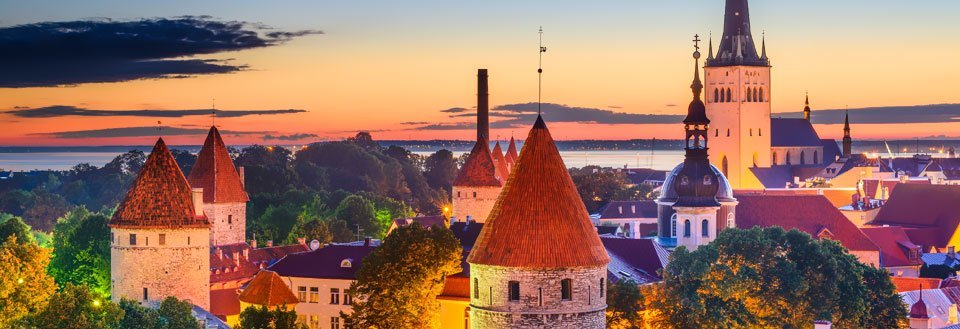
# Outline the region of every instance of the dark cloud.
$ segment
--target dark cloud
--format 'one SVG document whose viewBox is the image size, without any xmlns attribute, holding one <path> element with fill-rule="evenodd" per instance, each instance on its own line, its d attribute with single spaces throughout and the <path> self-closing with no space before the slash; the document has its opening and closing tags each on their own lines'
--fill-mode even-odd
<svg viewBox="0 0 960 329">
<path fill-rule="evenodd" d="M 411 121 L 407 122 L 402 122 L 399 124 L 404 125 L 426 125 L 431 123 L 422 121 L 420 122 Z"/>
<path fill-rule="evenodd" d="M 192 59 L 187 57 L 274 46 L 301 36 L 322 33 L 321 31 L 277 31 L 265 25 L 238 21 L 219 21 L 207 16 L 187 16 L 171 18 L 157 18 L 126 21 L 104 19 L 61 22 L 44 22 L 0 28 L 0 82 L 0 86 L 9 88 L 62 86 L 86 83 L 130 81 L 140 79 L 181 78 L 204 74 L 230 73 L 247 69 L 246 65 L 233 63 L 224 59 Z"/>
<path fill-rule="evenodd" d="M 465 112 L 470 111 L 470 109 L 458 107 L 454 107 L 456 108 L 451 108 L 444 110 L 443 110 L 440 112 L 447 113 L 461 113 Z"/>
<path fill-rule="evenodd" d="M 152 117 L 178 117 L 203 115 L 208 116 L 215 110 L 217 117 L 225 118 L 255 115 L 270 115 L 300 113 L 307 112 L 306 110 L 298 109 L 252 110 L 224 110 L 202 109 L 167 110 L 153 109 L 131 110 L 106 110 L 88 109 L 72 106 L 58 105 L 35 108 L 28 108 L 16 107 L 12 110 L 4 112 L 4 113 L 23 118 L 48 118 L 70 116 L 102 117 L 111 116 Z"/>
<path fill-rule="evenodd" d="M 282 135 L 272 135 L 268 134 L 263 137 L 264 140 L 271 140 L 292 141 L 297 141 L 306 139 L 319 138 L 319 136 L 315 134 L 305 133 L 296 133 L 298 134 Z"/>
<path fill-rule="evenodd" d="M 937 123 L 960 122 L 960 104 L 934 104 L 931 105 L 876 107 L 867 108 L 849 109 L 850 120 L 851 124 L 899 124 L 922 123 Z M 835 109 L 821 110 L 813 109 L 811 119 L 813 124 L 842 124 L 844 120 L 845 109 Z M 802 117 L 802 112 L 789 112 L 787 113 L 774 113 L 773 117 L 791 117 L 798 118 Z"/>
<path fill-rule="evenodd" d="M 151 136 L 173 136 L 196 135 L 206 135 L 209 129 L 171 127 L 167 126 L 155 127 L 145 126 L 143 127 L 127 127 L 90 130 L 68 131 L 45 133 L 35 133 L 30 135 L 35 135 L 69 139 L 94 138 L 138 137 Z M 221 134 L 234 136 L 259 135 L 270 133 L 270 132 L 234 131 L 221 130 Z"/>
<path fill-rule="evenodd" d="M 667 124 L 678 123 L 683 119 L 682 115 L 635 114 L 594 108 L 574 107 L 557 104 L 545 103 L 540 105 L 544 117 L 550 122 L 579 123 L 608 124 Z M 492 120 L 491 128 L 512 128 L 528 126 L 535 121 L 538 111 L 538 103 L 525 103 L 503 105 L 490 110 L 490 117 L 500 120 Z M 423 123 L 421 127 L 412 128 L 416 130 L 452 130 L 471 129 L 475 128 L 475 122 L 456 122 L 454 123 L 437 123 L 433 124 Z M 449 118 L 466 118 L 475 117 L 475 111 L 464 108 L 457 107 L 440 111 L 449 114 Z"/>
</svg>

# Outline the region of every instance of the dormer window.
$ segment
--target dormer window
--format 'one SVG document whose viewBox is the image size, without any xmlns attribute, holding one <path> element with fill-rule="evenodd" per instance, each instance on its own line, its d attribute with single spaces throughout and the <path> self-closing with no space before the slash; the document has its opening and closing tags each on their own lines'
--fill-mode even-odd
<svg viewBox="0 0 960 329">
<path fill-rule="evenodd" d="M 342 269 L 343 268 L 351 268 L 352 266 L 352 260 L 350 259 L 345 259 L 343 260 L 342 260 L 340 265 Z"/>
<path fill-rule="evenodd" d="M 705 175 L 703 178 L 703 185 L 712 185 L 712 180 L 710 176 L 709 175 Z"/>
</svg>

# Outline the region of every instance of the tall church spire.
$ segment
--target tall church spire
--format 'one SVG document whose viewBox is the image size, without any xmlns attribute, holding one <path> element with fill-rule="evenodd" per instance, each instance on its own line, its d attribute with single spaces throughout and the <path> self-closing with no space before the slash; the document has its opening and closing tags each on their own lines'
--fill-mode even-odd
<svg viewBox="0 0 960 329">
<path fill-rule="evenodd" d="M 850 126 L 849 121 L 849 116 L 848 112 L 845 112 L 844 133 L 843 142 L 842 140 L 843 148 L 843 158 L 849 158 L 852 153 L 852 142 Z"/>
<path fill-rule="evenodd" d="M 805 106 L 803 111 L 803 115 L 805 120 L 810 121 L 811 119 L 811 110 L 809 100 L 809 94 L 807 93 L 805 102 Z"/>
<path fill-rule="evenodd" d="M 754 41 L 752 37 L 749 15 L 749 9 L 748 0 L 726 0 L 724 31 L 716 57 L 707 61 L 707 66 L 731 66 L 735 65 L 758 66 L 769 66 L 769 62 L 766 58 L 759 55 Z"/>
</svg>

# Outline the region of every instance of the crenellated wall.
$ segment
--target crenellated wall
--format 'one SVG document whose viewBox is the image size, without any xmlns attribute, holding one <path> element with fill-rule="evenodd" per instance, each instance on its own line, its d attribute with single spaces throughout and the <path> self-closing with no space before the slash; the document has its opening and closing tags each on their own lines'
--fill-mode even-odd
<svg viewBox="0 0 960 329">
<path fill-rule="evenodd" d="M 139 229 L 111 228 L 111 281 L 113 301 L 118 302 L 124 298 L 155 306 L 167 296 L 172 296 L 186 300 L 205 309 L 210 309 L 210 277 L 209 228 L 153 229 Z M 130 234 L 136 234 L 136 244 L 131 244 Z M 147 298 L 143 299 L 145 287 L 147 291 Z"/>
</svg>

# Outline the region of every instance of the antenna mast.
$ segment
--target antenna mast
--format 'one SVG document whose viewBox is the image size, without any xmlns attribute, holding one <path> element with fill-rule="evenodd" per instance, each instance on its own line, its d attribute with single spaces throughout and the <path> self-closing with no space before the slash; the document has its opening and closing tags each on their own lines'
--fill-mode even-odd
<svg viewBox="0 0 960 329">
<path fill-rule="evenodd" d="M 538 116 L 542 114 L 541 106 L 542 102 L 542 54 L 546 52 L 547 48 L 543 46 L 542 40 L 543 30 L 541 25 L 538 32 L 539 36 L 539 50 L 538 75 Z"/>
</svg>

